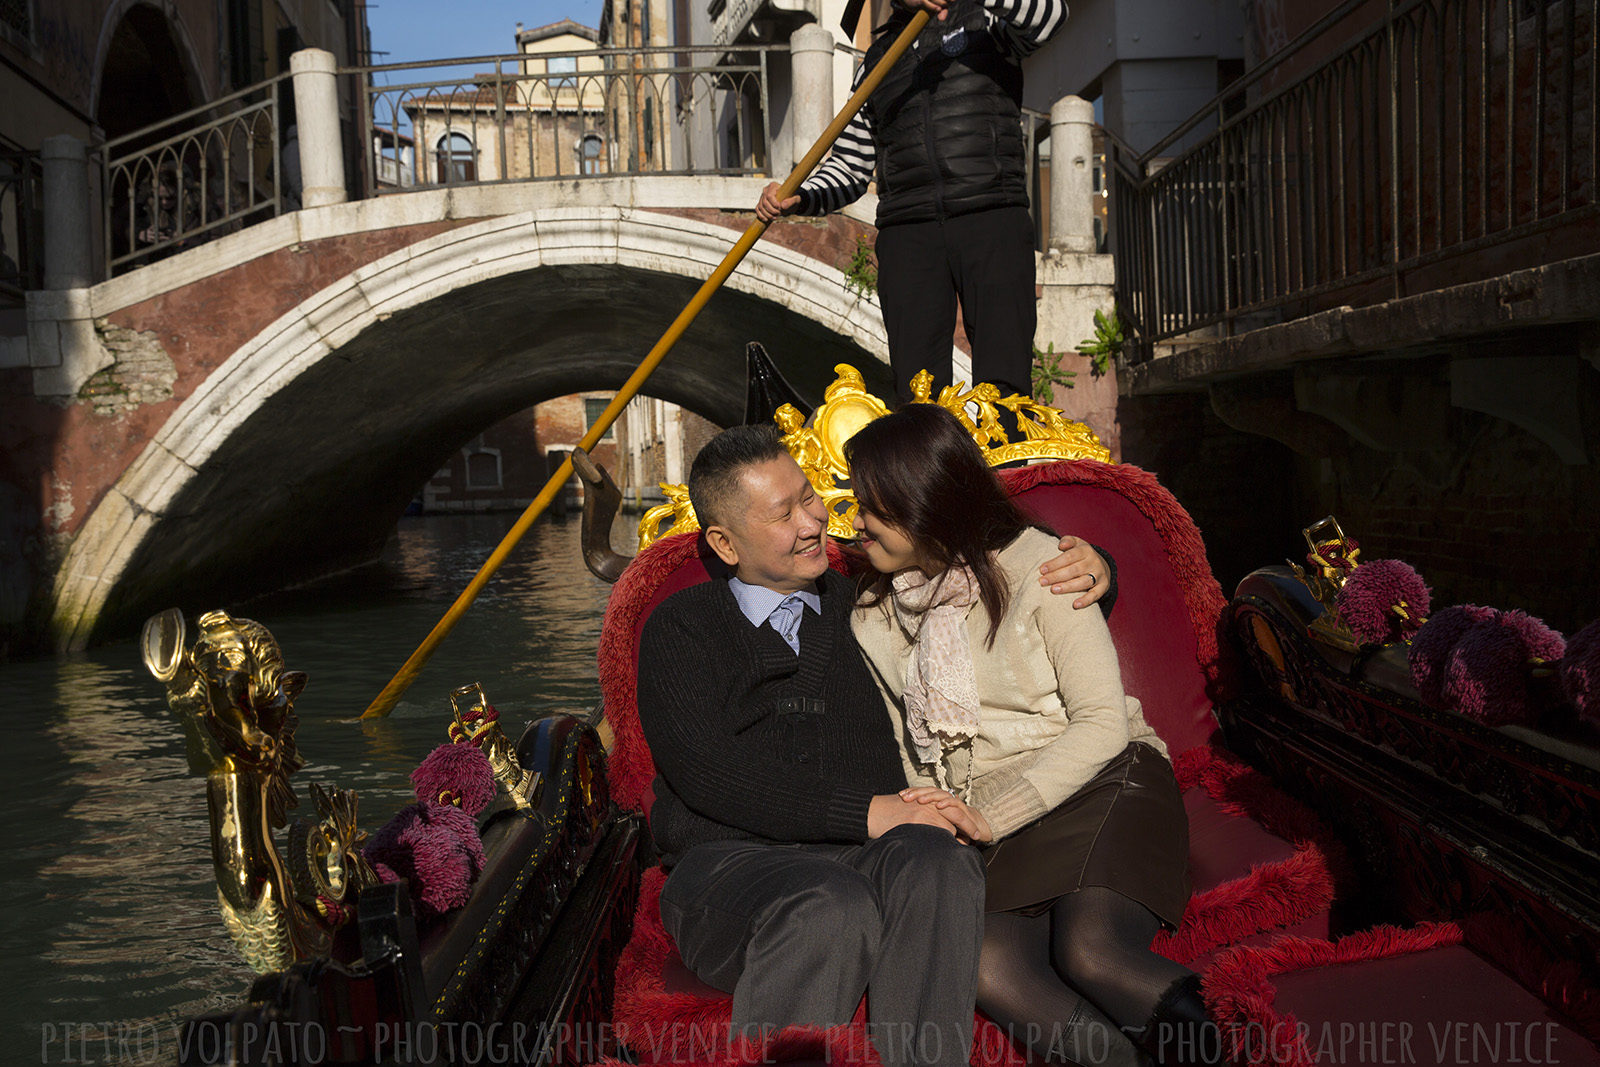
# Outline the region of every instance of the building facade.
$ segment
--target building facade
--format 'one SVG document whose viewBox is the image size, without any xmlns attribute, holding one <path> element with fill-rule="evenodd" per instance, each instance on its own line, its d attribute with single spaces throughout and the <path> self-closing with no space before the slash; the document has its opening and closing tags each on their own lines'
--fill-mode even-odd
<svg viewBox="0 0 1600 1067">
<path fill-rule="evenodd" d="M 41 153 L 68 150 L 45 142 L 65 135 L 93 152 L 108 144 L 128 146 L 127 136 L 211 103 L 288 70 L 291 53 L 309 46 L 328 50 L 341 65 L 361 65 L 369 54 L 364 0 L 221 0 L 173 0 L 160 4 L 131 0 L 15 0 L 0 6 L 0 165 L 0 331 L 12 336 L 20 325 L 21 292 L 41 285 L 45 256 L 42 224 Z M 294 142 L 292 93 L 277 128 L 257 124 L 248 133 L 252 143 L 174 151 L 168 169 L 142 176 L 113 191 L 112 216 L 134 237 L 121 239 L 120 253 L 134 252 L 141 231 L 157 232 L 174 210 L 197 211 L 201 199 L 223 203 L 240 198 L 240 188 L 223 188 L 212 178 L 202 190 L 201 172 L 218 173 L 218 153 L 234 154 L 231 184 L 270 182 L 274 138 L 280 150 Z M 357 130 L 355 90 L 348 82 L 340 87 L 340 117 L 349 134 Z M 104 261 L 106 237 L 88 218 L 92 272 Z M 97 220 L 102 209 L 99 166 L 86 166 Z M 188 195 L 181 210 L 168 201 L 177 189 Z"/>
<path fill-rule="evenodd" d="M 588 391 L 544 401 L 490 426 L 454 452 L 421 491 L 418 503 L 424 513 L 520 510 L 526 507 L 601 415 L 614 394 L 606 391 Z M 716 425 L 674 404 L 643 396 L 635 398 L 590 453 L 610 473 L 623 494 L 624 510 L 633 513 L 662 502 L 661 483 L 682 484 L 695 454 L 719 430 Z M 574 475 L 557 498 L 561 507 L 581 506 L 585 487 Z"/>
</svg>

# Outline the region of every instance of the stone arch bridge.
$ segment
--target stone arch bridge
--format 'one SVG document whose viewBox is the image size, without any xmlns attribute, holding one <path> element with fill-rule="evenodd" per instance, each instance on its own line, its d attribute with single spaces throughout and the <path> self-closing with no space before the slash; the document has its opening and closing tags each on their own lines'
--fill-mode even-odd
<svg viewBox="0 0 1600 1067">
<path fill-rule="evenodd" d="M 6 441 L 13 463 L 38 477 L 37 527 L 13 532 L 50 558 L 48 567 L 33 566 L 28 610 L 62 648 L 81 646 L 98 634 L 126 631 L 155 607 L 246 595 L 372 558 L 411 497 L 447 454 L 486 426 L 529 404 L 582 389 L 617 388 L 749 222 L 761 179 L 630 177 L 417 191 L 287 214 L 91 287 L 46 293 L 34 314 L 34 338 L 33 397 L 10 397 L 17 414 Z M 647 391 L 726 425 L 742 416 L 744 342 L 760 338 L 802 391 L 819 394 L 839 361 L 853 362 L 884 383 L 885 337 L 876 304 L 845 289 L 841 269 L 865 223 L 839 215 L 827 221 L 784 220 L 757 246 L 652 378 Z M 15 499 L 14 523 L 27 524 L 31 501 Z"/>
</svg>

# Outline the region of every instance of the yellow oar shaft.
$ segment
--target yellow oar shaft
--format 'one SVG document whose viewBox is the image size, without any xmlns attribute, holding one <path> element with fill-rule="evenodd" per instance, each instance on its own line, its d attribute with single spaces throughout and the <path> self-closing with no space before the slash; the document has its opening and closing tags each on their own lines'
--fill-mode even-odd
<svg viewBox="0 0 1600 1067">
<path fill-rule="evenodd" d="M 387 716 L 430 658 L 533 523 L 540 517 L 573 473 L 571 460 L 564 460 L 447 611 L 362 715 L 363 719 Z M 757 219 L 743 234 L 645 357 L 583 437 L 578 446 L 591 451 L 711 298 L 766 230 L 768 224 Z M 781 184 L 776 198 L 781 201 L 792 196 L 928 21 L 929 12 L 919 10 L 810 149 Z"/>
</svg>

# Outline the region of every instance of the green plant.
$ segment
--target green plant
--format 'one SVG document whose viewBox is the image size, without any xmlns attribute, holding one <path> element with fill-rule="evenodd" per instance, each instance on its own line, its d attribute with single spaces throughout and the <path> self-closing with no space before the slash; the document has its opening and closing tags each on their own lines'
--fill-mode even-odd
<svg viewBox="0 0 1600 1067">
<path fill-rule="evenodd" d="M 1107 373 L 1112 359 L 1119 356 L 1124 342 L 1123 323 L 1114 307 L 1109 316 L 1098 310 L 1094 313 L 1095 332 L 1093 336 L 1079 343 L 1075 350 L 1091 358 L 1091 372 L 1094 377 L 1100 377 Z"/>
<path fill-rule="evenodd" d="M 852 291 L 863 297 L 869 297 L 875 293 L 877 284 L 877 266 L 871 246 L 864 235 L 857 235 L 854 252 L 847 266 L 843 268 L 845 276 L 844 286 L 848 291 Z"/>
<path fill-rule="evenodd" d="M 1043 350 L 1033 346 L 1034 363 L 1032 369 L 1032 390 L 1034 399 L 1040 403 L 1049 404 L 1053 402 L 1054 386 L 1058 384 L 1069 389 L 1074 387 L 1075 371 L 1063 369 L 1060 364 L 1062 359 L 1067 353 L 1056 353 L 1052 341 L 1048 348 Z"/>
</svg>

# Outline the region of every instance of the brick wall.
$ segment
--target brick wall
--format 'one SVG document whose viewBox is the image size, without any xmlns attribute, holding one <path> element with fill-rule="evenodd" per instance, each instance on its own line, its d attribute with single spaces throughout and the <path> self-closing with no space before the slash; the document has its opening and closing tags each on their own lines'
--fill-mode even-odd
<svg viewBox="0 0 1600 1067">
<path fill-rule="evenodd" d="M 1580 390 L 1590 463 L 1569 466 L 1533 435 L 1508 422 L 1475 412 L 1452 410 L 1448 445 L 1429 452 L 1380 452 L 1345 439 L 1338 454 L 1325 458 L 1299 456 L 1275 441 L 1233 430 L 1217 419 L 1204 395 L 1123 398 L 1120 411 L 1124 460 L 1152 471 L 1191 513 L 1206 540 L 1210 562 L 1226 594 L 1253 567 L 1304 557 L 1301 529 L 1331 513 L 1361 546 L 1363 559 L 1398 558 L 1414 565 L 1432 589 L 1435 608 L 1461 602 L 1527 610 L 1568 635 L 1600 616 L 1600 371 L 1584 364 Z"/>
<path fill-rule="evenodd" d="M 1241 578 L 1259 566 L 1282 562 L 1301 542 L 1299 530 L 1324 514 L 1304 518 L 1298 502 L 1294 454 L 1276 441 L 1236 431 L 1218 419 L 1204 393 L 1154 397 L 1123 397 L 1118 410 L 1123 461 L 1151 471 L 1190 513 L 1206 542 L 1209 562 L 1226 596 L 1230 596 Z"/>
<path fill-rule="evenodd" d="M 1489 416 L 1463 412 L 1457 418 L 1454 453 L 1445 458 L 1413 455 L 1384 456 L 1359 447 L 1316 470 L 1315 495 L 1318 506 L 1337 515 L 1347 532 L 1361 542 L 1364 559 L 1398 557 L 1415 566 L 1434 592 L 1434 607 L 1471 602 L 1527 610 L 1569 635 L 1600 616 L 1600 467 L 1562 464 L 1548 447 L 1520 428 Z M 1592 388 L 1587 394 L 1590 456 L 1600 458 L 1600 406 Z M 1600 373 L 1590 373 L 1591 387 Z"/>
</svg>

